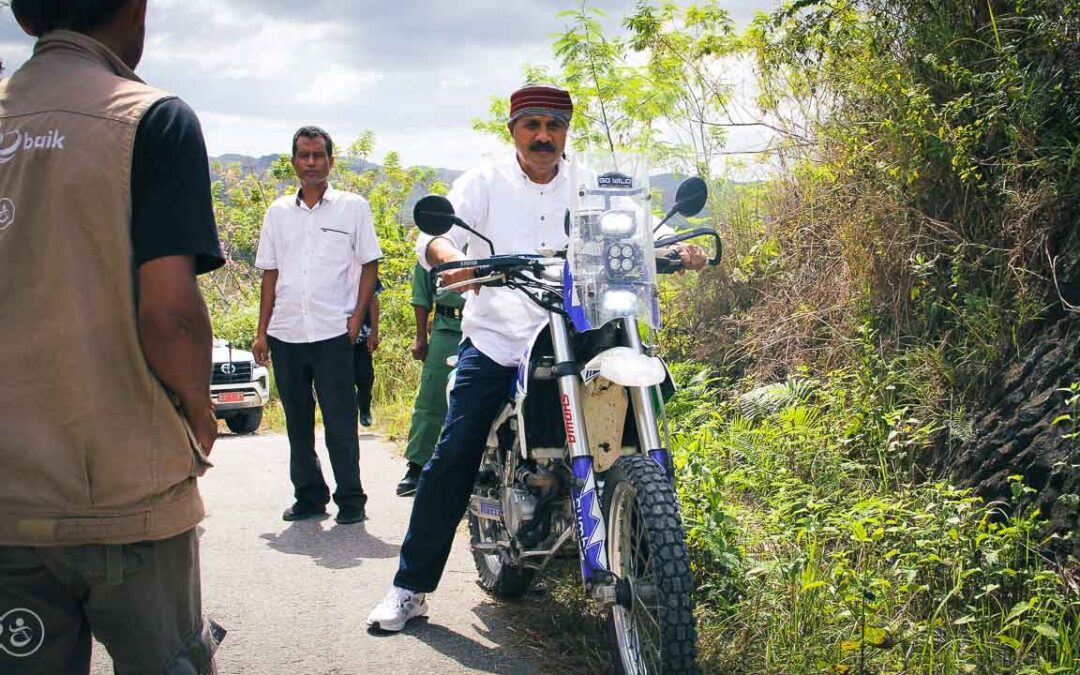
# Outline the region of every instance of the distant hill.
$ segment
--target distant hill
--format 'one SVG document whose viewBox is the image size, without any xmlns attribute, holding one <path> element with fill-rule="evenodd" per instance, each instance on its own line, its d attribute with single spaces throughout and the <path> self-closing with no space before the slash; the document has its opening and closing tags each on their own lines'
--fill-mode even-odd
<svg viewBox="0 0 1080 675">
<path fill-rule="evenodd" d="M 280 156 L 276 154 L 264 155 L 258 158 L 245 155 L 235 154 L 224 154 L 217 157 L 210 157 L 211 163 L 218 162 L 225 165 L 238 164 L 244 168 L 258 175 L 264 175 L 271 165 Z M 358 172 L 380 168 L 379 165 L 359 160 L 349 165 L 351 169 Z"/>
<path fill-rule="evenodd" d="M 216 162 L 226 165 L 239 164 L 242 168 L 263 176 L 279 155 L 274 154 L 255 157 L 237 154 L 224 154 L 220 156 L 211 158 L 212 165 Z M 665 212 L 674 202 L 677 188 L 685 176 L 671 173 L 663 173 L 650 176 L 651 189 L 660 191 L 662 205 Z M 436 178 L 449 186 L 464 171 L 444 168 L 434 168 Z M 360 160 L 350 164 L 349 168 L 358 172 L 381 169 L 381 165 Z M 410 213 L 414 204 L 426 194 L 426 190 L 417 188 L 406 202 L 406 211 Z M 217 178 L 212 169 L 212 178 Z M 676 216 L 674 220 L 678 221 L 680 217 Z"/>
<path fill-rule="evenodd" d="M 255 157 L 237 154 L 225 154 L 211 158 L 211 177 L 216 180 L 217 176 L 212 166 L 218 162 L 224 165 L 231 165 L 238 164 L 245 169 L 261 176 L 265 175 L 269 168 L 280 155 L 274 154 Z M 435 168 L 436 179 L 449 185 L 464 172 L 441 168 Z M 349 168 L 354 171 L 359 172 L 374 170 L 381 170 L 381 165 L 359 160 L 350 163 Z M 413 205 L 427 193 L 426 187 L 417 187 L 410 196 L 406 204 L 407 211 L 411 211 Z"/>
</svg>

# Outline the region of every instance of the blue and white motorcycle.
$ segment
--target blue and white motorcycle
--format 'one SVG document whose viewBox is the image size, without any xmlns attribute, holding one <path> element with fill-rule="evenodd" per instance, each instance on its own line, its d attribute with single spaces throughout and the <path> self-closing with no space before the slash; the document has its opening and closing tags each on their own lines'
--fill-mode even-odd
<svg viewBox="0 0 1080 675">
<path fill-rule="evenodd" d="M 610 612 L 615 668 L 618 673 L 679 675 L 696 672 L 696 635 L 691 573 L 679 507 L 673 487 L 672 463 L 663 420 L 664 391 L 670 391 L 671 379 L 650 338 L 660 322 L 656 274 L 680 270 L 679 255 L 656 250 L 694 237 L 713 237 L 716 247 L 710 265 L 719 263 L 721 241 L 715 230 L 700 228 L 654 241 L 647 167 L 641 158 L 626 155 L 584 156 L 572 162 L 573 203 L 567 217 L 568 249 L 530 255 L 500 255 L 439 265 L 431 273 L 474 267 L 475 279 L 444 287 L 446 291 L 467 283 L 518 288 L 548 312 L 548 319 L 522 361 L 513 393 L 491 428 L 468 512 L 472 549 L 482 586 L 498 598 L 520 597 L 554 558 L 577 555 L 586 592 Z M 415 206 L 414 219 L 423 232 L 440 236 L 456 224 L 485 239 L 457 217 L 447 199 L 428 195 Z M 691 177 L 679 187 L 675 205 L 661 224 L 676 214 L 695 216 L 705 205 L 707 189 L 703 180 Z"/>
</svg>

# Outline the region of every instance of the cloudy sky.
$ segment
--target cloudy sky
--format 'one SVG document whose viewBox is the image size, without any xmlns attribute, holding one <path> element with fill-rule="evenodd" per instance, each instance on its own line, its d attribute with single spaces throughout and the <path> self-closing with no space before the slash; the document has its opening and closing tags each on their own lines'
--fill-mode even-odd
<svg viewBox="0 0 1080 675">
<path fill-rule="evenodd" d="M 452 3 L 418 0 L 149 0 L 147 49 L 137 72 L 149 82 L 182 96 L 200 115 L 211 156 L 232 153 L 255 155 L 288 152 L 292 132 L 303 123 L 315 123 L 326 128 L 339 144 L 347 143 L 368 128 L 377 135 L 376 160 L 388 150 L 398 150 L 405 163 L 464 169 L 501 147 L 497 140 L 471 131 L 471 119 L 486 116 L 491 95 L 507 94 L 520 84 L 525 64 L 552 64 L 552 36 L 565 28 L 557 13 L 580 6 L 572 0 L 458 0 Z M 5 8 L 0 16 L 0 56 L 8 73 L 29 57 L 32 45 Z M 759 10 L 773 9 L 777 0 L 728 0 L 722 3 L 742 26 Z M 633 9 L 636 0 L 590 0 L 589 5 L 606 11 L 613 23 Z M 731 138 L 730 149 L 749 149 L 761 139 L 746 135 Z"/>
</svg>

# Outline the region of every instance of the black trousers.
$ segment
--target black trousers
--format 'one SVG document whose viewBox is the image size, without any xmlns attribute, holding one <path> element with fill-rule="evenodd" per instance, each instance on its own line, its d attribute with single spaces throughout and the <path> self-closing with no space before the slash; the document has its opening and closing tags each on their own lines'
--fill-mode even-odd
<svg viewBox="0 0 1080 675">
<path fill-rule="evenodd" d="M 103 643 L 112 658 L 116 675 L 138 675 L 148 673 L 206 675 L 214 672 L 213 654 L 222 636 L 214 634 L 210 623 L 202 617 L 198 538 L 194 529 L 168 539 L 120 545 L 93 545 L 48 547 L 0 546 L 0 662 L 0 673 L 27 675 L 85 675 L 90 672 L 91 634 Z"/>
<path fill-rule="evenodd" d="M 329 502 L 330 496 L 315 449 L 315 409 L 316 397 L 323 416 L 326 446 L 330 457 L 336 485 L 333 497 L 339 508 L 358 507 L 366 502 L 359 475 L 358 419 L 353 372 L 353 347 L 345 334 L 331 339 L 310 343 L 287 343 L 272 337 L 268 338 L 277 388 L 283 404 L 290 447 L 290 473 L 296 501 L 306 506 L 323 507 Z"/>
<path fill-rule="evenodd" d="M 372 355 L 367 348 L 366 341 L 362 339 L 353 347 L 354 357 L 353 361 L 356 392 L 356 403 L 359 414 L 370 416 L 371 412 L 372 394 L 375 375 Z"/>
</svg>

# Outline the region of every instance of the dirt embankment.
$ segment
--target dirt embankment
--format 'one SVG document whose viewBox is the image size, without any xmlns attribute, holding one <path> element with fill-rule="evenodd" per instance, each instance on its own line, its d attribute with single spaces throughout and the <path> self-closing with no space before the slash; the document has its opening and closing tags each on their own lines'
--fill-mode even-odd
<svg viewBox="0 0 1080 675">
<path fill-rule="evenodd" d="M 1054 420 L 1070 412 L 1066 402 L 1071 394 L 1061 390 L 1073 383 L 1080 383 L 1080 317 L 1072 316 L 1049 325 L 1035 341 L 1026 355 L 1002 374 L 987 398 L 985 412 L 978 417 L 971 440 L 964 444 L 951 467 L 951 474 L 961 483 L 975 486 L 981 495 L 989 499 L 1009 494 L 1009 475 L 1023 475 L 1025 484 L 1037 491 L 1033 497 L 1043 514 L 1050 519 L 1052 530 L 1063 537 L 1047 547 L 1062 559 L 1070 553 L 1080 554 L 1080 436 L 1067 438 L 1080 430 L 1076 409 L 1072 410 L 1073 421 L 1054 424 Z"/>
</svg>

